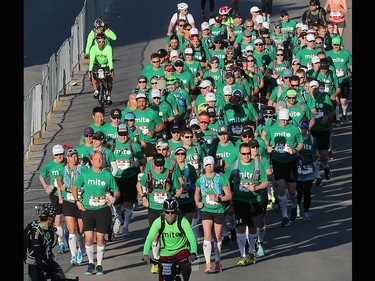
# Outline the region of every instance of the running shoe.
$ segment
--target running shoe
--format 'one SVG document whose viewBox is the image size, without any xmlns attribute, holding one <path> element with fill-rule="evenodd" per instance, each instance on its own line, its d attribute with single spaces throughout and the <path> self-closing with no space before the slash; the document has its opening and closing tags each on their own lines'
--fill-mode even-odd
<svg viewBox="0 0 375 281">
<path fill-rule="evenodd" d="M 254 255 L 255 254 L 249 253 L 246 255 L 247 263 L 248 264 L 254 264 L 256 263 L 256 259 Z"/>
<path fill-rule="evenodd" d="M 234 229 L 230 229 L 231 239 L 231 241 L 236 241 L 237 240 L 236 229 L 232 228 Z"/>
<path fill-rule="evenodd" d="M 303 215 L 303 220 L 306 221 L 310 221 L 311 220 L 309 212 L 305 212 Z"/>
<path fill-rule="evenodd" d="M 87 271 L 86 269 L 85 275 L 93 275 L 95 268 L 94 264 L 93 263 L 89 263 L 88 266 Z"/>
<path fill-rule="evenodd" d="M 98 99 L 99 95 L 99 91 L 97 90 L 95 90 L 93 95 L 94 99 Z"/>
<path fill-rule="evenodd" d="M 65 248 L 64 243 L 60 243 L 58 247 L 57 252 L 59 254 L 63 254 L 65 252 Z"/>
<path fill-rule="evenodd" d="M 70 262 L 71 265 L 76 266 L 78 264 L 77 261 L 76 257 L 74 256 L 72 256 Z"/>
<path fill-rule="evenodd" d="M 257 252 L 256 252 L 258 257 L 263 257 L 265 254 L 265 250 L 263 244 L 263 242 L 259 243 L 258 241 L 258 247 Z"/>
<path fill-rule="evenodd" d="M 248 261 L 246 255 L 245 257 L 241 257 L 237 264 L 239 266 L 244 266 L 248 265 Z"/>
<path fill-rule="evenodd" d="M 215 263 L 215 272 L 222 272 L 223 268 L 222 263 L 221 265 L 220 261 L 216 262 Z"/>
<path fill-rule="evenodd" d="M 103 275 L 104 274 L 103 267 L 101 265 L 97 265 L 96 268 L 96 275 Z"/>
<path fill-rule="evenodd" d="M 288 217 L 284 217 L 282 220 L 282 224 L 281 222 L 280 227 L 285 227 L 289 226 L 289 221 Z"/>
<path fill-rule="evenodd" d="M 76 261 L 78 265 L 82 263 L 83 261 L 83 252 L 79 249 L 78 248 L 76 259 Z"/>
<path fill-rule="evenodd" d="M 321 178 L 317 178 L 315 184 L 316 187 L 318 187 L 322 186 L 322 179 Z"/>
<path fill-rule="evenodd" d="M 328 167 L 324 169 L 325 178 L 326 180 L 330 180 L 332 175 L 331 176 L 331 172 L 329 168 L 330 167 Z"/>
<path fill-rule="evenodd" d="M 120 230 L 121 222 L 116 216 L 115 221 L 113 227 L 113 233 L 118 234 L 120 233 Z"/>
<path fill-rule="evenodd" d="M 124 226 L 122 230 L 122 234 L 124 237 L 128 237 L 131 236 L 130 231 L 129 232 L 128 228 L 124 228 Z"/>
<path fill-rule="evenodd" d="M 204 273 L 211 273 L 212 272 L 211 267 L 211 263 L 209 263 L 205 265 L 205 268 Z"/>
<path fill-rule="evenodd" d="M 157 264 L 153 264 L 152 263 L 150 272 L 154 274 L 158 274 L 158 265 Z"/>
<path fill-rule="evenodd" d="M 292 222 L 297 218 L 297 207 L 293 208 L 291 208 L 290 216 L 289 217 L 289 221 Z"/>
</svg>

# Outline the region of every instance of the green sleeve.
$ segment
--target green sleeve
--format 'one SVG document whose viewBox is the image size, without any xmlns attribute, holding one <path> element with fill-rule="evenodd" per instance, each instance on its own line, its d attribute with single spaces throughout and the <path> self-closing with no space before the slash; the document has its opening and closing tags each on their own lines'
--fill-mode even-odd
<svg viewBox="0 0 375 281">
<path fill-rule="evenodd" d="M 198 253 L 197 245 L 197 241 L 192 229 L 191 225 L 188 220 L 184 217 L 183 217 L 181 222 L 181 226 L 185 233 L 190 245 L 190 252 L 197 255 Z"/>
<path fill-rule="evenodd" d="M 89 54 L 90 52 L 90 50 L 94 43 L 95 35 L 95 33 L 92 29 L 89 34 L 88 34 L 86 46 L 85 51 L 85 53 Z"/>
<path fill-rule="evenodd" d="M 117 39 L 117 36 L 112 30 L 108 29 L 106 30 L 104 31 L 106 32 L 104 32 L 107 38 L 114 41 Z"/>
<path fill-rule="evenodd" d="M 151 247 L 152 242 L 159 230 L 161 226 L 161 218 L 159 217 L 156 219 L 155 219 L 151 226 L 151 227 L 145 241 L 143 249 L 143 255 L 148 255 Z"/>
</svg>

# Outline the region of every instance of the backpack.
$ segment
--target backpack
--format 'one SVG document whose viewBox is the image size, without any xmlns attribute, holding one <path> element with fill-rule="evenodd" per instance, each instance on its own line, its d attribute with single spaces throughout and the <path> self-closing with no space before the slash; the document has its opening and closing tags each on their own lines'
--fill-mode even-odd
<svg viewBox="0 0 375 281">
<path fill-rule="evenodd" d="M 134 142 L 133 139 L 129 138 L 128 143 L 129 149 L 134 158 L 135 161 L 137 157 L 136 158 L 136 154 L 134 154 L 133 145 Z M 116 146 L 116 139 L 111 140 L 113 141 L 112 146 L 112 151 L 114 151 Z"/>
<path fill-rule="evenodd" d="M 168 171 L 168 173 L 165 181 L 163 187 L 166 191 L 169 191 L 172 184 L 172 182 L 171 180 L 173 171 L 177 163 L 178 162 L 173 159 L 171 159 L 175 161 L 174 162 L 171 166 L 171 167 Z M 152 193 L 154 189 L 154 179 L 152 175 L 152 167 L 148 172 L 148 179 L 146 184 L 147 190 L 148 188 L 148 193 Z"/>
<path fill-rule="evenodd" d="M 178 105 L 182 107 L 186 107 L 186 103 L 184 98 L 182 97 L 181 90 L 182 89 L 178 88 L 177 93 L 176 100 L 177 98 Z"/>
<path fill-rule="evenodd" d="M 215 194 L 220 195 L 223 193 L 219 183 L 220 178 L 220 174 L 217 173 L 216 172 L 213 180 L 214 182 L 214 188 Z M 206 196 L 206 179 L 205 175 L 202 175 L 200 178 L 200 187 L 202 195 L 202 196 Z"/>
<path fill-rule="evenodd" d="M 101 151 L 103 155 L 103 159 L 102 168 L 105 169 L 110 167 L 107 162 L 106 157 L 106 155 L 107 147 L 103 147 Z M 93 147 L 90 147 L 88 151 L 90 155 L 93 151 Z M 91 168 L 91 165 L 92 167 L 91 162 L 88 162 Z"/>
<path fill-rule="evenodd" d="M 29 249 L 30 235 L 31 231 L 33 228 L 37 228 L 39 224 L 39 220 L 35 220 L 29 223 L 28 223 L 24 229 L 24 250 L 24 254 L 23 259 L 25 263 L 26 261 L 26 260 L 32 253 L 31 251 L 29 254 Z"/>
</svg>

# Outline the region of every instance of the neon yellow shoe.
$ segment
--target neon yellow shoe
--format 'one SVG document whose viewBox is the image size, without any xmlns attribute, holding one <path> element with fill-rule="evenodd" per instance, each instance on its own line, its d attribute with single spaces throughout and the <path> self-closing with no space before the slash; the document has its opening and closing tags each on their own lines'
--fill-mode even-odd
<svg viewBox="0 0 375 281">
<path fill-rule="evenodd" d="M 246 257 L 241 257 L 237 264 L 239 266 L 244 266 L 248 265 L 247 257 L 245 256 Z"/>
<path fill-rule="evenodd" d="M 156 264 L 157 265 L 153 264 L 152 263 L 150 272 L 154 274 L 158 274 L 158 265 Z"/>
<path fill-rule="evenodd" d="M 246 256 L 247 262 L 247 264 L 254 264 L 256 263 L 256 259 L 254 255 L 255 254 L 247 254 Z"/>
</svg>

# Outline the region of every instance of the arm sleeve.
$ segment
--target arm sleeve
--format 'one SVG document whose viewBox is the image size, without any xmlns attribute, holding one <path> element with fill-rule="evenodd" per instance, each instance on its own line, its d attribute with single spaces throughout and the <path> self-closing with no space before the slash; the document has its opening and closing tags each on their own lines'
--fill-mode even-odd
<svg viewBox="0 0 375 281">
<path fill-rule="evenodd" d="M 161 226 L 161 219 L 159 216 L 153 223 L 146 238 L 143 249 L 143 255 L 148 255 L 151 247 L 152 242 L 154 238 L 158 232 Z"/>
<path fill-rule="evenodd" d="M 184 217 L 181 222 L 181 226 L 185 233 L 190 245 L 190 250 L 192 254 L 198 254 L 197 249 L 197 241 L 192 229 L 191 225 L 188 220 Z"/>
<path fill-rule="evenodd" d="M 85 53 L 90 53 L 90 50 L 93 44 L 93 41 L 95 37 L 94 31 L 92 29 L 89 34 L 88 34 L 86 46 L 85 51 Z"/>
</svg>

